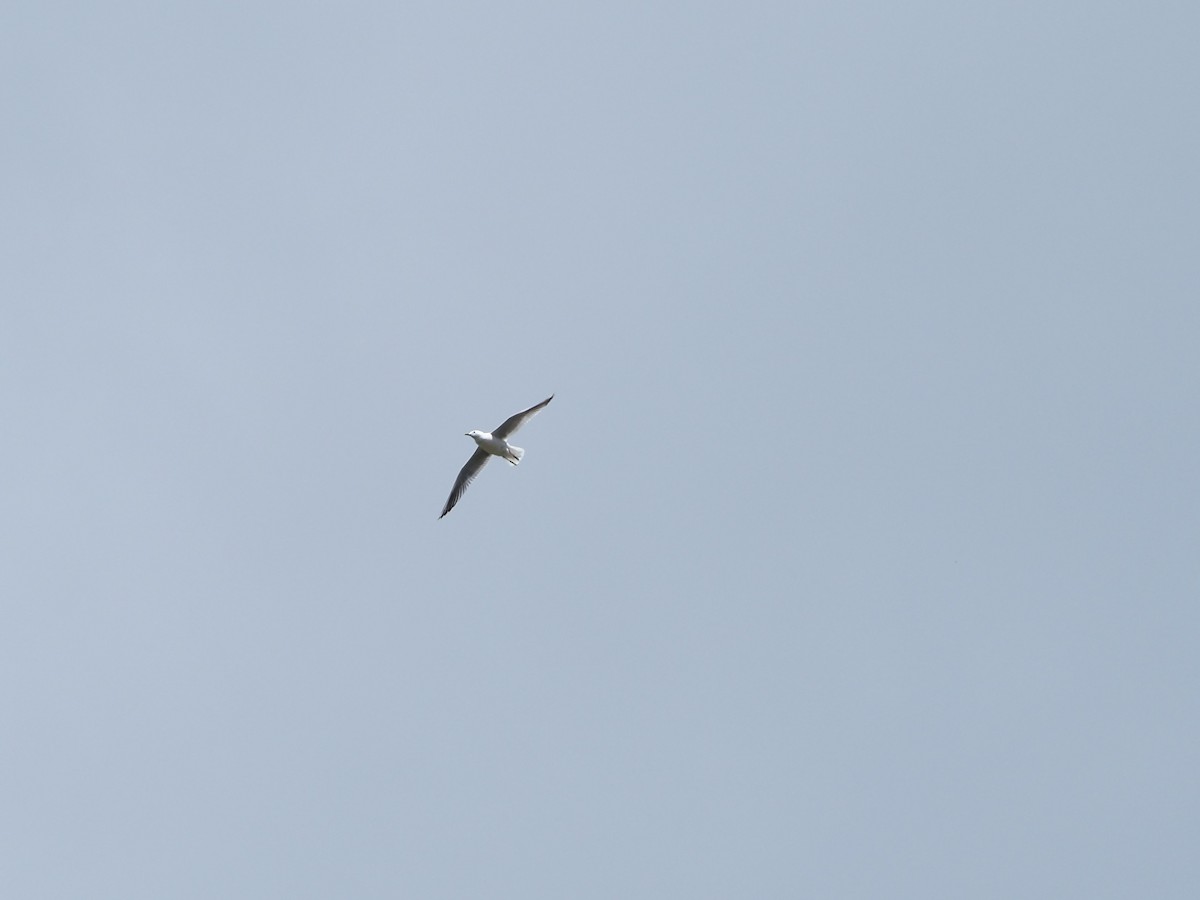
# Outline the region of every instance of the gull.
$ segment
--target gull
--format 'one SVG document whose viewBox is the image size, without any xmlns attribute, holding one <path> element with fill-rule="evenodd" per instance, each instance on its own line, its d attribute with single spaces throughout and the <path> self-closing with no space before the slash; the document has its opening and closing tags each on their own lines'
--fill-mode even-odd
<svg viewBox="0 0 1200 900">
<path fill-rule="evenodd" d="M 524 454 L 524 450 L 509 444 L 506 439 L 553 400 L 553 393 L 549 398 L 507 419 L 491 433 L 475 430 L 465 433 L 475 441 L 477 448 L 458 474 L 451 492 L 439 518 L 444 517 L 457 504 L 469 485 L 484 467 L 491 456 L 499 456 L 514 466 L 519 463 Z"/>
</svg>

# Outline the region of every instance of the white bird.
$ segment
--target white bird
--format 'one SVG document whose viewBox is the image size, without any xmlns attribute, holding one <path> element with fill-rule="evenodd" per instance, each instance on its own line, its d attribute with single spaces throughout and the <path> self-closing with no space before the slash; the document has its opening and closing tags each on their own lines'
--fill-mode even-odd
<svg viewBox="0 0 1200 900">
<path fill-rule="evenodd" d="M 449 497 L 439 518 L 444 517 L 457 504 L 469 485 L 484 467 L 491 456 L 499 456 L 515 466 L 519 463 L 524 454 L 524 450 L 509 444 L 506 439 L 515 432 L 553 399 L 553 394 L 546 400 L 510 417 L 491 433 L 475 430 L 465 433 L 477 443 L 477 449 L 459 472 Z"/>
</svg>

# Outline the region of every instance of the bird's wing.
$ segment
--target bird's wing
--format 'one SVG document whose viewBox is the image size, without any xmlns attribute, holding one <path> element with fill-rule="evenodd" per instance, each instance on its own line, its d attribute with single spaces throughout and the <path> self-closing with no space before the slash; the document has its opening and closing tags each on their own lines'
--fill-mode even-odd
<svg viewBox="0 0 1200 900">
<path fill-rule="evenodd" d="M 481 447 L 475 451 L 462 468 L 459 473 L 443 510 L 439 518 L 444 517 L 457 504 L 469 485 L 487 463 L 490 455 Z"/>
<path fill-rule="evenodd" d="M 540 403 L 512 416 L 492 432 L 493 437 L 504 439 L 514 433 L 530 418 L 547 405 L 553 399 L 554 395 L 550 397 Z"/>
</svg>

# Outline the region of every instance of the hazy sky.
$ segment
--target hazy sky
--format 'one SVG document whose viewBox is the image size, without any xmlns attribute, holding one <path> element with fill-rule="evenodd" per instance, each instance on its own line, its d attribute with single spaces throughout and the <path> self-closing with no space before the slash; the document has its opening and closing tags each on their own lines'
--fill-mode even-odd
<svg viewBox="0 0 1200 900">
<path fill-rule="evenodd" d="M 1200 876 L 1200 9 L 1193 3 L 65 3 L 13 1 L 0 15 L 0 896 L 100 900 L 287 898 L 1193 898 Z M 523 464 L 489 466 L 450 515 L 437 517 L 472 443 L 464 431 L 489 428 L 553 392 L 557 399 L 519 434 Z"/>
</svg>

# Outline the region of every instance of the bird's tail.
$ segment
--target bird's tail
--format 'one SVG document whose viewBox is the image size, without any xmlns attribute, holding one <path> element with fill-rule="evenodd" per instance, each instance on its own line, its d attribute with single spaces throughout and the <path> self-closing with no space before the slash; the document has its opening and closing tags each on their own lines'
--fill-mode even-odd
<svg viewBox="0 0 1200 900">
<path fill-rule="evenodd" d="M 522 448 L 509 445 L 508 450 L 509 451 L 505 458 L 513 465 L 517 465 L 521 460 L 525 452 Z"/>
</svg>

